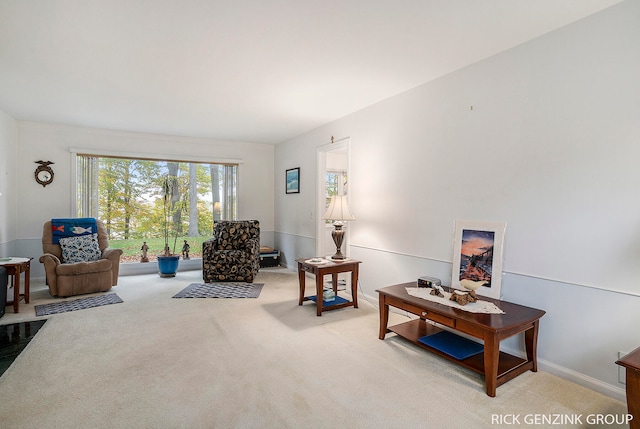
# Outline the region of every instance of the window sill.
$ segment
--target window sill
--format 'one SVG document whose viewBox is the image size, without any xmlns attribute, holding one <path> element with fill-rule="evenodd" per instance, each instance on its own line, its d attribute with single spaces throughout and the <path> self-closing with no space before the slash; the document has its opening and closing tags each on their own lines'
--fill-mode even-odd
<svg viewBox="0 0 640 429">
<path fill-rule="evenodd" d="M 156 261 L 152 261 L 147 263 L 134 262 L 130 263 L 120 263 L 119 275 L 126 276 L 131 275 L 152 274 L 158 272 L 158 266 Z M 178 272 L 185 271 L 198 270 L 202 269 L 202 258 L 192 258 L 194 259 L 185 260 L 181 259 L 178 266 Z"/>
</svg>

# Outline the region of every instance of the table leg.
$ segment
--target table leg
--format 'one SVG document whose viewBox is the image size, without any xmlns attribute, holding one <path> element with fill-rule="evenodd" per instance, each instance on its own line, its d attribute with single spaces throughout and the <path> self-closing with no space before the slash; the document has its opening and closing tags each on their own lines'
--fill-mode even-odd
<svg viewBox="0 0 640 429">
<path fill-rule="evenodd" d="M 18 313 L 19 312 L 20 286 L 20 268 L 16 266 L 16 269 L 14 277 L 14 300 L 13 305 L 14 313 Z"/>
<path fill-rule="evenodd" d="M 324 276 L 319 270 L 316 274 L 316 296 L 317 312 L 317 316 L 321 316 L 323 307 L 323 282 Z"/>
<path fill-rule="evenodd" d="M 30 288 L 30 262 L 26 262 L 25 275 L 25 295 L 24 293 L 25 299 L 25 303 L 29 304 Z"/>
<path fill-rule="evenodd" d="M 358 304 L 357 297 L 358 299 L 357 289 L 358 283 L 359 269 L 358 264 L 355 264 L 352 270 L 351 275 L 351 289 L 352 299 L 354 306 L 354 308 L 358 308 Z"/>
<path fill-rule="evenodd" d="M 500 343 L 495 335 L 488 335 L 484 339 L 484 365 L 486 388 L 487 395 L 491 397 L 496 397 L 497 378 L 499 359 L 499 345 Z"/>
<path fill-rule="evenodd" d="M 305 286 L 305 273 L 302 269 L 301 264 L 298 265 L 299 288 L 299 305 L 302 305 L 304 300 Z"/>
<path fill-rule="evenodd" d="M 527 357 L 528 361 L 533 363 L 532 371 L 537 373 L 537 344 L 538 336 L 539 320 L 536 320 L 533 325 L 533 327 L 525 331 L 525 344 Z"/>
<path fill-rule="evenodd" d="M 338 292 L 338 273 L 333 273 L 332 276 L 332 285 L 335 296 Z"/>
<path fill-rule="evenodd" d="M 640 371 L 630 368 L 626 368 L 626 390 L 628 413 L 634 417 L 630 422 L 630 429 L 640 429 Z"/>
<path fill-rule="evenodd" d="M 380 340 L 384 340 L 387 331 L 389 311 L 389 307 L 386 303 L 386 298 L 380 293 L 379 300 L 380 323 L 379 338 Z"/>
</svg>

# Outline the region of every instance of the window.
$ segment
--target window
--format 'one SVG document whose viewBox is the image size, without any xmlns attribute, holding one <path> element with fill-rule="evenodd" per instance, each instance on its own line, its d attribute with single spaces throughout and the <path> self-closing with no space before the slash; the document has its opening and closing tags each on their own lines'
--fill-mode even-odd
<svg viewBox="0 0 640 429">
<path fill-rule="evenodd" d="M 181 202 L 181 208 L 173 217 L 178 253 L 184 240 L 188 240 L 191 250 L 190 257 L 200 257 L 201 242 L 212 236 L 214 222 L 220 220 L 235 220 L 237 216 L 237 164 L 208 164 L 195 162 L 165 161 L 85 155 L 76 154 L 77 185 L 77 217 L 94 217 L 103 221 L 107 230 L 111 247 L 123 248 L 123 262 L 139 261 L 139 250 L 146 240 L 150 259 L 161 252 L 163 246 L 162 215 L 162 181 L 168 176 L 177 178 L 178 191 L 173 197 L 174 203 Z"/>
<path fill-rule="evenodd" d="M 331 170 L 327 170 L 326 174 L 325 185 L 325 211 L 329 206 L 330 202 L 333 195 L 347 195 L 347 174 L 345 171 Z M 327 224 L 333 224 L 333 221 L 326 221 Z"/>
</svg>

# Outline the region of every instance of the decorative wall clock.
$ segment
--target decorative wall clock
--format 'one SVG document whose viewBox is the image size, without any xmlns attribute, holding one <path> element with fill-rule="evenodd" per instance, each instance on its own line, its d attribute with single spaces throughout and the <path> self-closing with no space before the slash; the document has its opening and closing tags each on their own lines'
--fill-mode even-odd
<svg viewBox="0 0 640 429">
<path fill-rule="evenodd" d="M 36 161 L 36 163 L 40 164 L 35 171 L 35 178 L 36 182 L 40 184 L 44 187 L 52 182 L 54 177 L 54 173 L 50 166 L 48 166 L 54 162 L 48 161 Z"/>
</svg>

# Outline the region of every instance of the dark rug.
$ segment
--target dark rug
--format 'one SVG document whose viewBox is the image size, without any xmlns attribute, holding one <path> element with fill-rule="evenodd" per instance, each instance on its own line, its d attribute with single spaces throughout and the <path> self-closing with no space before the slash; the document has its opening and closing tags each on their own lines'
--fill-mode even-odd
<svg viewBox="0 0 640 429">
<path fill-rule="evenodd" d="M 258 298 L 264 284 L 258 283 L 231 282 L 217 283 L 192 283 L 172 298 Z"/>
<path fill-rule="evenodd" d="M 108 294 L 73 300 L 39 305 L 35 305 L 36 315 L 39 316 L 62 313 L 112 304 L 123 303 L 122 299 L 115 293 Z"/>
<path fill-rule="evenodd" d="M 46 319 L 34 321 L 23 322 L 0 326 L 0 376 L 4 373 L 36 334 L 46 321 Z"/>
</svg>

